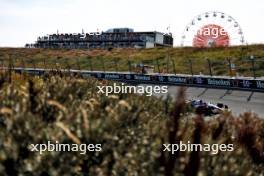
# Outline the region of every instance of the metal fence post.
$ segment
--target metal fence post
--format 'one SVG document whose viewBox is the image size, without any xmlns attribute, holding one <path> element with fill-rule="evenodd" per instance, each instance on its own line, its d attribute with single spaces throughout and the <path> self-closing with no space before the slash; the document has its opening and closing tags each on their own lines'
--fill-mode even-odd
<svg viewBox="0 0 264 176">
<path fill-rule="evenodd" d="M 169 73 L 169 56 L 167 56 L 166 67 L 166 72 Z"/>
<path fill-rule="evenodd" d="M 130 59 L 129 61 L 128 59 L 128 65 L 130 74 L 132 72 L 131 63 Z"/>
<path fill-rule="evenodd" d="M 116 57 L 114 60 L 115 64 L 115 69 L 117 73 L 119 71 L 117 61 Z"/>
<path fill-rule="evenodd" d="M 189 61 L 189 65 L 191 74 L 193 77 L 193 69 L 192 60 L 191 59 L 187 60 Z"/>
<path fill-rule="evenodd" d="M 103 66 L 103 70 L 105 73 L 105 67 L 104 58 L 101 58 L 101 61 Z"/>
<path fill-rule="evenodd" d="M 232 76 L 232 72 L 231 59 L 229 58 L 227 58 L 229 70 L 229 74 L 231 78 Z"/>
<path fill-rule="evenodd" d="M 76 63 L 79 71 L 80 70 L 81 70 L 80 62 L 78 56 L 76 62 L 78 63 Z"/>
<path fill-rule="evenodd" d="M 160 72 L 159 59 L 157 57 L 156 61 L 158 69 L 158 73 L 160 73 Z"/>
<path fill-rule="evenodd" d="M 211 63 L 210 59 L 207 58 L 207 60 L 209 68 L 209 72 L 211 77 L 213 76 L 212 73 Z"/>
<path fill-rule="evenodd" d="M 1 56 L 0 62 L 1 60 L 1 73 L 0 71 L 1 76 L 2 78 L 5 72 L 4 64 L 4 60 Z"/>
<path fill-rule="evenodd" d="M 5 70 L 4 69 L 3 59 L 2 58 L 0 59 L 1 63 L 1 68 L 2 66 L 1 70 Z"/>
<path fill-rule="evenodd" d="M 9 60 L 8 69 L 8 82 L 11 83 L 12 81 L 12 77 L 11 79 L 12 75 L 12 56 L 11 58 L 8 54 L 8 62 Z"/>
<path fill-rule="evenodd" d="M 93 70 L 92 59 L 90 58 L 89 57 L 90 69 L 92 72 Z"/>
<path fill-rule="evenodd" d="M 36 66 L 34 58 L 31 60 L 33 65 L 34 70 L 36 70 Z"/>
<path fill-rule="evenodd" d="M 176 76 L 176 67 L 174 59 L 172 59 L 173 67 L 174 73 Z"/>
<path fill-rule="evenodd" d="M 21 65 L 22 71 L 21 71 L 24 77 L 25 73 L 25 64 L 24 59 L 25 58 L 21 57 Z"/>
<path fill-rule="evenodd" d="M 59 72 L 59 63 L 57 61 L 55 64 L 56 71 Z"/>
<path fill-rule="evenodd" d="M 22 67 L 24 71 L 25 65 L 24 64 L 24 60 L 22 56 L 21 61 L 21 69 Z"/>
<path fill-rule="evenodd" d="M 65 61 L 66 65 L 66 68 L 68 72 L 69 74 L 70 72 L 70 66 L 68 62 L 68 61 L 67 57 Z"/>
<path fill-rule="evenodd" d="M 43 58 L 44 70 L 46 70 L 46 60 L 45 55 Z"/>
<path fill-rule="evenodd" d="M 252 71 L 254 79 L 256 79 L 255 65 L 255 58 L 252 54 L 252 56 L 250 56 L 250 58 L 252 66 Z"/>
</svg>

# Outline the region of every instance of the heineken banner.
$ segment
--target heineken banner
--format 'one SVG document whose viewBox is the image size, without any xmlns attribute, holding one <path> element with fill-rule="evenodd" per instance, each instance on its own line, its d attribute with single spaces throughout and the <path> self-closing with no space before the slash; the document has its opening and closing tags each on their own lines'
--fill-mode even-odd
<svg viewBox="0 0 264 176">
<path fill-rule="evenodd" d="M 170 85 L 189 86 L 200 87 L 213 88 L 232 89 L 252 91 L 259 91 L 264 92 L 264 80 L 262 79 L 236 78 L 220 77 L 200 76 L 180 75 L 182 76 L 172 75 L 163 75 L 155 74 L 147 75 L 132 73 L 125 73 L 119 72 L 121 73 L 107 72 L 94 72 L 86 71 L 70 70 L 70 73 L 74 74 L 78 74 L 85 78 L 94 77 L 100 79 L 116 80 L 117 81 L 140 83 L 151 84 L 165 84 Z M 33 69 L 29 69 L 15 68 L 14 70 L 19 73 L 25 72 L 29 74 L 42 75 L 48 72 L 54 71 L 55 70 Z M 59 72 L 69 72 L 69 70 L 62 70 Z"/>
</svg>

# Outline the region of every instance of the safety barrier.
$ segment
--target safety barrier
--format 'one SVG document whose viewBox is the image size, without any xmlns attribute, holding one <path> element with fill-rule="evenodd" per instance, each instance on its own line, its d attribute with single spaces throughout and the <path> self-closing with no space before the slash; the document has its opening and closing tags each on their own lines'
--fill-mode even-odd
<svg viewBox="0 0 264 176">
<path fill-rule="evenodd" d="M 94 77 L 98 79 L 103 79 L 140 84 L 158 84 L 173 85 L 182 86 L 197 87 L 214 88 L 238 90 L 264 92 L 264 79 L 259 78 L 253 79 L 255 78 L 243 77 L 234 77 L 232 78 L 228 77 L 201 75 L 184 75 L 162 74 L 156 74 L 158 73 L 150 74 L 141 74 L 126 72 L 106 72 L 98 71 L 76 70 L 72 70 L 68 69 L 56 70 L 35 68 L 13 68 L 14 71 L 18 73 L 26 73 L 40 76 L 50 72 L 60 72 L 65 73 L 67 72 L 73 74 L 77 74 L 85 78 Z"/>
</svg>

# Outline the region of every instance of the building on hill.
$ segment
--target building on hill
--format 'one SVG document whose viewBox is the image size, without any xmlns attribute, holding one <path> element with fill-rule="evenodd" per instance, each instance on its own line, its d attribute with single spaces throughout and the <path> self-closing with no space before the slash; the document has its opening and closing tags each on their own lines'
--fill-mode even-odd
<svg viewBox="0 0 264 176">
<path fill-rule="evenodd" d="M 171 33 L 167 34 L 162 33 L 154 31 L 150 32 L 134 32 L 134 30 L 129 28 L 114 28 L 108 30 L 104 32 L 81 33 L 61 34 L 58 33 L 41 37 L 38 37 L 36 44 L 26 44 L 26 47 L 41 48 L 60 48 L 79 49 L 102 48 L 143 48 L 166 47 L 173 47 L 173 38 Z"/>
</svg>

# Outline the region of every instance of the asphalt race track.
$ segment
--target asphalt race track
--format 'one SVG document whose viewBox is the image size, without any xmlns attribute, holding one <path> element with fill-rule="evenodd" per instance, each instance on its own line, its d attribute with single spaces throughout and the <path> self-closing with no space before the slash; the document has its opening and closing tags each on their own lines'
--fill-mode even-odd
<svg viewBox="0 0 264 176">
<path fill-rule="evenodd" d="M 235 115 L 238 115 L 244 112 L 251 111 L 257 113 L 260 117 L 264 118 L 264 93 L 254 92 L 240 91 L 234 90 L 212 89 L 189 87 L 186 89 L 187 99 L 199 99 L 203 100 L 207 102 L 218 103 L 223 103 L 229 106 L 229 107 Z M 177 86 L 169 86 L 168 90 L 168 94 L 173 97 L 176 97 L 179 87 Z M 156 96 L 162 96 L 166 97 L 166 95 L 156 94 Z"/>
</svg>

